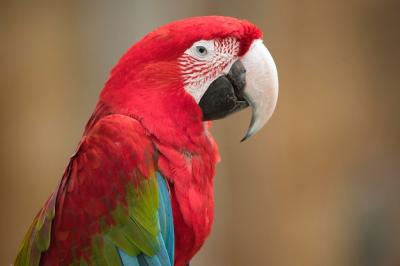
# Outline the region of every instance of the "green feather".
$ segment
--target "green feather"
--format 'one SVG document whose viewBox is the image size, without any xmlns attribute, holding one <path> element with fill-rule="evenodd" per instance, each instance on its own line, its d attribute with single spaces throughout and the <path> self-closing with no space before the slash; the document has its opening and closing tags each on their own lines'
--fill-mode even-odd
<svg viewBox="0 0 400 266">
<path fill-rule="evenodd" d="M 25 266 L 30 265 L 34 266 L 39 265 L 41 253 L 46 250 L 47 250 L 50 244 L 51 236 L 51 227 L 55 212 L 55 194 L 53 193 L 35 218 L 33 222 L 25 236 L 21 244 L 19 252 L 15 260 L 14 265 L 17 266 Z"/>
<path fill-rule="evenodd" d="M 139 176 L 140 180 L 138 185 L 131 184 L 126 187 L 127 192 L 126 197 L 128 207 L 121 203 L 117 205 L 111 213 L 116 224 L 111 227 L 105 223 L 105 218 L 99 221 L 101 230 L 105 234 L 92 236 L 91 255 L 90 262 L 96 265 L 121 265 L 121 261 L 116 247 L 120 248 L 129 255 L 136 256 L 142 252 L 149 256 L 153 256 L 158 252 L 160 244 L 157 238 L 160 228 L 158 221 L 157 213 L 159 201 L 158 196 L 158 189 L 156 176 L 154 172 L 148 177 Z M 33 222 L 26 235 L 14 264 L 16 266 L 39 265 L 41 253 L 49 248 L 51 237 L 51 231 L 52 221 L 54 217 L 55 198 L 53 194 L 39 213 Z M 88 265 L 88 262 L 81 258 L 79 261 L 74 261 L 78 265 Z"/>
<path fill-rule="evenodd" d="M 116 248 L 113 244 L 109 239 L 105 238 L 104 241 L 104 249 L 103 251 L 105 259 L 106 259 L 107 265 L 112 266 L 122 266 L 122 263 L 120 257 Z"/>
<path fill-rule="evenodd" d="M 131 241 L 126 238 L 123 232 L 119 229 L 113 228 L 107 234 L 106 239 L 106 241 L 108 237 L 115 245 L 121 249 L 126 253 L 131 256 L 137 256 L 140 252 L 140 251 Z"/>
</svg>

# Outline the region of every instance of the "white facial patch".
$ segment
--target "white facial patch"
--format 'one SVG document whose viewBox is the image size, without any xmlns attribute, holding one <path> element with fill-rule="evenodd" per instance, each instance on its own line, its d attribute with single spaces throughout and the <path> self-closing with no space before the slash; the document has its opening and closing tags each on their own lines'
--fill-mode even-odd
<svg viewBox="0 0 400 266">
<path fill-rule="evenodd" d="M 179 67 L 180 65 L 185 90 L 194 97 L 195 101 L 198 103 L 212 82 L 219 77 L 228 73 L 233 63 L 237 60 L 237 56 L 240 46 L 238 41 L 234 38 L 223 38 L 225 39 L 207 40 L 201 40 L 196 42 L 188 49 L 184 53 L 178 60 Z"/>
</svg>

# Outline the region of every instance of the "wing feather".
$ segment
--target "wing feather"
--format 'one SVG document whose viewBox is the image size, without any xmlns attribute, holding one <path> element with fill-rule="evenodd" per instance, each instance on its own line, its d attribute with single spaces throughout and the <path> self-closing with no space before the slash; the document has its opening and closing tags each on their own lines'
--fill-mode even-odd
<svg viewBox="0 0 400 266">
<path fill-rule="evenodd" d="M 21 246 L 14 265 L 68 265 L 73 264 L 94 265 L 173 265 L 173 228 L 168 186 L 163 177 L 156 172 L 154 158 L 155 154 L 153 145 L 138 120 L 122 115 L 108 115 L 96 121 L 91 121 L 92 129 L 87 129 L 76 153 L 71 159 L 57 190 L 49 199 L 36 217 Z"/>
</svg>

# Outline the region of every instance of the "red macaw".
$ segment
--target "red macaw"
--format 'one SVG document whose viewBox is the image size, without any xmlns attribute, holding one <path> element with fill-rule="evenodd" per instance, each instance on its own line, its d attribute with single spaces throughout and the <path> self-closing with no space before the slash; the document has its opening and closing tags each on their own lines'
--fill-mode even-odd
<svg viewBox="0 0 400 266">
<path fill-rule="evenodd" d="M 278 92 L 277 72 L 273 59 L 261 40 L 262 32 L 250 22 L 229 17 L 210 16 L 190 18 L 174 22 L 159 28 L 144 37 L 124 54 L 110 74 L 94 111 L 84 130 L 83 136 L 57 188 L 36 216 L 23 241 L 14 265 L 187 265 L 209 235 L 213 219 L 213 179 L 218 158 L 217 146 L 208 130 L 208 121 L 222 118 L 250 105 L 254 112 L 245 139 L 259 130 L 271 116 L 276 104 Z"/>
</svg>

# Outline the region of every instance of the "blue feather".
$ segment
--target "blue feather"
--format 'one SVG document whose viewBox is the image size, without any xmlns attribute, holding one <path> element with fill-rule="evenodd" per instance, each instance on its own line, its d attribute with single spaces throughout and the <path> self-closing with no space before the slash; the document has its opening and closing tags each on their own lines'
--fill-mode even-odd
<svg viewBox="0 0 400 266">
<path fill-rule="evenodd" d="M 137 257 L 130 256 L 120 249 L 118 249 L 119 254 L 121 258 L 122 264 L 125 266 L 141 266 L 141 263 L 140 265 Z"/>
<path fill-rule="evenodd" d="M 171 202 L 169 190 L 168 186 L 165 180 L 158 171 L 157 173 L 157 177 L 159 185 L 160 204 L 159 211 L 159 216 L 161 212 L 163 217 L 160 221 L 161 230 L 163 237 L 163 241 L 167 252 L 170 259 L 170 264 L 173 265 L 174 259 L 174 232 L 172 212 Z"/>
</svg>

